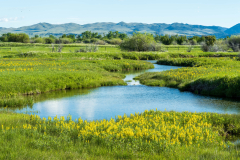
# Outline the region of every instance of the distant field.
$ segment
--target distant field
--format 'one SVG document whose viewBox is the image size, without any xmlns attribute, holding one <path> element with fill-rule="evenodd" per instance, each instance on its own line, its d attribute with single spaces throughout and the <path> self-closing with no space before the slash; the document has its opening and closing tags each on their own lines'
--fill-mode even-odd
<svg viewBox="0 0 240 160">
<path fill-rule="evenodd" d="M 0 52 L 9 51 L 14 51 L 25 52 L 34 51 L 51 52 L 52 46 L 51 44 L 41 44 L 23 43 L 0 43 Z M 75 50 L 79 50 L 81 48 L 87 48 L 85 47 L 90 46 L 93 44 L 89 44 L 78 43 L 74 44 L 60 44 L 64 47 L 63 48 L 62 52 L 75 52 Z M 169 45 L 165 46 L 163 45 L 166 51 L 171 51 L 176 52 L 178 51 L 185 52 L 188 48 L 190 46 L 186 45 Z M 116 45 L 98 45 L 99 50 L 97 51 L 100 52 L 106 51 L 111 52 L 121 52 L 120 48 Z M 193 46 L 193 51 L 198 51 L 202 52 L 199 45 L 195 45 L 197 46 Z M 58 44 L 54 44 L 55 47 L 59 46 Z"/>
</svg>

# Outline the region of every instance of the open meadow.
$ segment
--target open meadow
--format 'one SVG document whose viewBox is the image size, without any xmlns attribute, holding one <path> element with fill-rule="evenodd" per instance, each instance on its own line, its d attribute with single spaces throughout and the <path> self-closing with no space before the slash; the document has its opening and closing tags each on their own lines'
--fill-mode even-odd
<svg viewBox="0 0 240 160">
<path fill-rule="evenodd" d="M 33 115 L 14 113 L 15 108 L 30 106 L 38 100 L 30 96 L 63 90 L 92 88 L 104 86 L 128 85 L 123 79 L 125 75 L 123 71 L 150 69 L 154 67 L 152 63 L 140 60 L 158 60 L 157 64 L 180 66 L 185 66 L 177 69 L 160 72 L 147 72 L 137 77 L 143 85 L 178 88 L 182 91 L 189 91 L 199 95 L 235 98 L 240 98 L 240 69 L 238 52 L 202 52 L 199 45 L 187 53 L 188 46 L 173 45 L 165 46 L 166 52 L 151 51 L 147 52 L 133 52 L 121 51 L 118 46 L 110 45 L 99 45 L 97 52 L 80 52 L 81 48 L 87 48 L 91 45 L 75 44 L 62 45 L 61 52 L 58 52 L 58 45 L 53 46 L 44 44 L 0 43 L 0 159 L 240 159 L 240 144 L 232 142 L 240 136 L 240 115 L 234 114 L 201 113 L 149 110 L 144 112 L 127 115 L 120 115 L 110 120 L 105 119 L 92 121 L 79 119 L 72 119 L 70 115 L 66 117 L 41 117 Z"/>
</svg>

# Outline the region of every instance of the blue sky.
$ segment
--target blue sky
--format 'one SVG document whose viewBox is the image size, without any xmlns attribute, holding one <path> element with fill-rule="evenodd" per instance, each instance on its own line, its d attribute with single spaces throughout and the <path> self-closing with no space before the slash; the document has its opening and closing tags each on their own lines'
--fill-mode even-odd
<svg viewBox="0 0 240 160">
<path fill-rule="evenodd" d="M 203 0 L 199 1 L 189 0 L 173 0 L 169 1 L 165 0 L 43 0 L 39 1 L 31 0 L 0 0 L 1 3 L 0 8 L 0 27 L 15 27 L 26 26 L 42 22 L 45 22 L 55 24 L 60 24 L 73 22 L 74 23 L 83 24 L 99 22 L 118 22 L 123 21 L 128 23 L 130 22 L 153 23 L 165 23 L 170 24 L 175 22 L 210 26 L 211 25 L 220 26 L 229 28 L 238 23 L 240 23 L 240 0 Z"/>
</svg>

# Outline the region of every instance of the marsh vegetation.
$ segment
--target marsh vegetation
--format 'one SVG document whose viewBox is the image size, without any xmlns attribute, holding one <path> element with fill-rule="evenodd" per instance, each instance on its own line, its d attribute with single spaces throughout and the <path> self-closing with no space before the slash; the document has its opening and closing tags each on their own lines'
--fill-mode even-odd
<svg viewBox="0 0 240 160">
<path fill-rule="evenodd" d="M 0 113 L 0 125 L 1 159 L 35 159 L 37 154 L 39 159 L 47 158 L 84 159 L 159 159 L 185 159 L 189 158 L 196 159 L 240 159 L 239 146 L 226 141 L 230 137 L 240 135 L 239 115 L 227 114 L 153 111 L 147 111 L 130 115 L 122 115 L 115 119 L 94 121 L 73 120 L 69 117 L 57 117 L 53 119 L 14 113 L 6 111 L 10 107 L 23 106 L 34 103 L 33 99 L 27 99 L 23 96 L 51 92 L 58 90 L 90 88 L 103 86 L 126 85 L 123 79 L 125 75 L 120 71 L 139 70 L 153 68 L 153 64 L 142 60 L 158 60 L 158 64 L 181 66 L 186 66 L 178 69 L 161 72 L 145 73 L 138 77 L 144 85 L 174 87 L 184 91 L 190 91 L 196 94 L 236 98 L 240 96 L 239 89 L 239 52 L 232 52 L 231 46 L 228 51 L 214 52 L 203 52 L 198 44 L 188 53 L 189 45 L 161 45 L 161 50 L 152 50 L 148 52 L 138 52 L 149 50 L 143 48 L 133 52 L 123 51 L 116 45 L 98 45 L 97 52 L 77 52 L 77 50 L 86 48 L 86 44 L 62 44 L 61 52 L 50 50 L 54 47 L 50 44 L 18 43 L 0 43 L 0 104 L 3 109 Z"/>
</svg>

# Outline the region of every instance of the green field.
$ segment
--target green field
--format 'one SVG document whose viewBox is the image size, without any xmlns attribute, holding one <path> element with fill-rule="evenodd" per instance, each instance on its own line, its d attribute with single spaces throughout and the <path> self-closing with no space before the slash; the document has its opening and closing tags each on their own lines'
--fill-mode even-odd
<svg viewBox="0 0 240 160">
<path fill-rule="evenodd" d="M 190 91 L 199 94 L 211 96 L 228 97 L 239 98 L 240 96 L 239 87 L 240 89 L 240 73 L 239 66 L 240 68 L 239 62 L 237 57 L 229 58 L 230 57 L 214 58 L 206 58 L 178 58 L 162 59 L 157 62 L 159 64 L 172 65 L 183 66 L 187 66 L 180 69 L 167 71 L 159 73 L 146 73 L 138 77 L 143 84 L 155 86 L 162 86 L 173 87 L 178 88 L 183 91 Z"/>
<path fill-rule="evenodd" d="M 41 119 L 37 116 L 32 116 L 20 114 L 16 114 L 3 111 L 0 118 L 1 125 L 0 132 L 1 153 L 0 158 L 3 159 L 79 159 L 240 159 L 240 146 L 224 141 L 225 135 L 239 135 L 240 131 L 239 119 L 239 115 L 225 115 L 205 113 L 188 113 L 149 111 L 139 114 L 131 115 L 130 117 L 124 116 L 120 116 L 115 120 L 106 120 L 87 122 L 89 121 L 73 120 L 69 116 L 65 121 L 64 117 L 49 119 Z"/>
<path fill-rule="evenodd" d="M 179 69 L 155 73 L 144 73 L 138 77 L 143 84 L 160 87 L 164 86 L 178 88 L 183 91 L 190 91 L 198 94 L 224 97 L 239 98 L 240 94 L 239 90 L 240 80 L 239 60 L 237 52 L 202 52 L 198 46 L 190 52 L 186 51 L 189 46 L 170 46 L 166 52 L 123 52 L 116 46 L 99 46 L 98 52 L 75 52 L 75 50 L 87 46 L 80 44 L 63 45 L 63 52 L 51 52 L 51 45 L 12 43 L 0 43 L 0 105 L 1 109 L 0 114 L 0 159 L 240 159 L 240 146 L 227 141 L 240 136 L 240 130 L 239 115 L 204 113 L 146 111 L 142 113 L 128 116 L 122 115 L 115 120 L 86 121 L 78 120 L 72 120 L 69 116 L 66 120 L 62 117 L 51 120 L 23 114 L 12 113 L 9 108 L 23 107 L 51 97 L 56 97 L 56 93 L 60 97 L 75 95 L 74 89 L 82 89 L 82 94 L 87 93 L 86 88 L 117 85 L 127 85 L 123 80 L 125 76 L 122 71 L 147 69 L 153 68 L 153 64 L 142 60 L 158 60 L 158 64 L 181 66 L 186 66 Z M 32 96 L 47 92 L 45 97 L 39 98 Z M 70 94 L 65 94 L 64 90 L 73 90 Z"/>
</svg>

